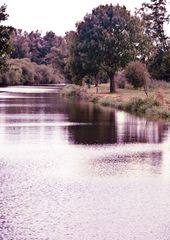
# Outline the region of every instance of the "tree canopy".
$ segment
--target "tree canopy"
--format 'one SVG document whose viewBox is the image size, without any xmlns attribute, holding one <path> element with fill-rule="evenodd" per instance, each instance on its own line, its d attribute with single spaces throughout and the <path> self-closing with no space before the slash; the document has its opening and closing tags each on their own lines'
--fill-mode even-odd
<svg viewBox="0 0 170 240">
<path fill-rule="evenodd" d="M 148 3 L 143 3 L 141 9 L 140 7 L 139 12 L 141 16 L 145 22 L 146 26 L 146 32 L 151 36 L 154 41 L 156 46 L 159 51 L 163 51 L 164 52 L 168 51 L 169 47 L 168 49 L 167 37 L 165 31 L 165 24 L 169 22 L 170 18 L 170 15 L 167 14 L 167 8 L 166 10 L 167 5 L 167 1 L 165 0 L 150 0 L 150 2 Z"/>
<path fill-rule="evenodd" d="M 11 38 L 14 49 L 14 50 L 11 54 L 11 58 L 30 58 L 32 62 L 36 62 L 38 64 L 48 64 L 48 57 L 47 57 L 53 47 L 58 48 L 60 47 L 62 41 L 63 41 L 62 37 L 57 36 L 54 32 L 50 31 L 45 34 L 45 36 L 42 36 L 41 32 L 37 30 L 38 31 L 33 32 L 33 31 L 29 33 L 20 29 L 15 29 L 15 32 L 14 30 Z"/>
<path fill-rule="evenodd" d="M 6 5 L 3 5 L 0 7 L 0 72 L 3 72 L 6 68 L 7 67 L 6 63 L 6 59 L 8 55 L 11 52 L 12 48 L 10 40 L 11 32 L 12 34 L 13 29 L 12 27 L 4 26 L 1 23 L 3 21 L 7 20 L 8 16 L 8 14 L 6 12 Z"/>
<path fill-rule="evenodd" d="M 170 60 L 170 47 L 168 37 L 166 34 L 165 29 L 165 25 L 167 25 L 168 24 L 170 20 L 170 16 L 167 11 L 167 4 L 168 4 L 167 0 L 150 0 L 150 2 L 144 3 L 143 3 L 141 8 L 137 11 L 140 15 L 140 17 L 144 20 L 146 32 L 150 35 L 154 44 L 154 53 L 148 64 L 149 66 L 152 77 L 158 79 L 163 79 L 167 81 L 170 81 L 170 76 L 169 71 L 170 63 L 169 58 Z"/>
<path fill-rule="evenodd" d="M 150 53 L 146 51 L 151 44 L 149 37 L 145 33 L 143 24 L 138 17 L 132 16 L 125 6 L 122 7 L 118 5 L 114 6 L 112 4 L 108 5 L 102 5 L 94 9 L 93 9 L 92 13 L 85 16 L 83 21 L 77 24 L 77 34 L 73 44 L 72 43 L 71 58 L 71 69 L 73 77 L 78 78 L 79 81 L 83 76 L 87 75 L 96 76 L 101 70 L 107 73 L 110 80 L 110 92 L 115 92 L 115 85 L 114 76 L 116 72 L 119 68 L 125 67 L 131 60 L 138 58 L 143 58 Z"/>
</svg>

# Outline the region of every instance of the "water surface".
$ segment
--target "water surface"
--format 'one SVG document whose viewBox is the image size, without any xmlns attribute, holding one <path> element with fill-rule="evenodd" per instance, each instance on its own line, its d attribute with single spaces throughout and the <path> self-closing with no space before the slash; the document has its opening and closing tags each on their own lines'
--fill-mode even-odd
<svg viewBox="0 0 170 240">
<path fill-rule="evenodd" d="M 64 100 L 60 98 L 55 87 L 11 87 L 0 89 L 0 228 L 0 240 L 129 240 L 133 239 L 150 240 L 170 240 L 170 124 L 159 122 L 150 122 L 125 113 L 81 102 Z"/>
</svg>

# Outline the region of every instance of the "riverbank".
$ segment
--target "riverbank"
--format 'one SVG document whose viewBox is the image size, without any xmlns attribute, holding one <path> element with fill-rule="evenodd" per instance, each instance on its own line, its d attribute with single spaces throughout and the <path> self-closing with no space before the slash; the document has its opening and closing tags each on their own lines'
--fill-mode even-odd
<svg viewBox="0 0 170 240">
<path fill-rule="evenodd" d="M 75 98 L 84 100 L 105 106 L 112 107 L 121 110 L 126 111 L 139 116 L 145 117 L 152 120 L 160 120 L 158 119 L 170 120 L 170 89 L 167 88 L 163 89 L 153 89 L 149 92 L 149 96 L 147 98 L 143 90 L 125 89 L 118 89 L 116 93 L 110 94 L 108 88 L 110 87 L 106 84 L 103 84 L 98 87 L 97 92 L 95 87 L 93 86 L 89 89 L 85 86 L 82 87 L 74 85 L 67 85 L 62 89 L 61 94 L 62 96 L 71 98 Z"/>
</svg>

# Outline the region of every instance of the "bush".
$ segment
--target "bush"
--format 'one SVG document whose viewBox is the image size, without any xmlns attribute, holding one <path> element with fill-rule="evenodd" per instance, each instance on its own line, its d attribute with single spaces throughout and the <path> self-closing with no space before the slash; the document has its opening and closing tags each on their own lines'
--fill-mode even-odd
<svg viewBox="0 0 170 240">
<path fill-rule="evenodd" d="M 151 118 L 154 119 L 152 118 L 157 119 L 161 118 L 164 119 L 170 119 L 170 112 L 167 108 L 163 107 L 152 107 L 151 109 L 147 109 L 146 112 L 146 116 Z"/>
<path fill-rule="evenodd" d="M 69 97 L 80 97 L 80 86 L 75 85 L 73 84 L 69 84 L 71 85 L 67 85 L 62 89 L 61 94 L 62 96 Z"/>
<path fill-rule="evenodd" d="M 133 98 L 124 105 L 124 110 L 128 111 L 128 112 L 140 114 L 145 114 L 148 109 L 157 108 L 161 106 L 161 104 L 156 98 L 152 97 L 149 97 L 144 99 L 140 98 Z"/>
<path fill-rule="evenodd" d="M 30 85 L 47 84 L 64 82 L 64 80 L 62 76 L 57 73 L 54 73 L 54 70 L 48 65 L 39 65 L 30 61 L 29 59 L 12 59 L 8 61 L 9 68 L 7 72 L 0 74 L 0 84 L 1 86 L 14 85 Z"/>
<path fill-rule="evenodd" d="M 150 80 L 150 76 L 146 66 L 146 64 L 144 64 L 138 61 L 134 61 L 136 62 L 130 62 L 127 67 L 125 71 L 125 75 L 127 79 L 127 81 L 131 84 L 132 84 L 135 89 L 142 87 L 144 87 L 145 91 L 147 91 Z"/>
</svg>

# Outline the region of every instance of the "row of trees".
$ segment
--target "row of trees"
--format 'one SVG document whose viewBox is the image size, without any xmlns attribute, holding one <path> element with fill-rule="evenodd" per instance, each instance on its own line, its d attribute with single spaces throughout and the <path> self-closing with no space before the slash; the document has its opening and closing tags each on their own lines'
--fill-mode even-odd
<svg viewBox="0 0 170 240">
<path fill-rule="evenodd" d="M 169 20 L 166 10 L 166 0 L 150 0 L 150 3 L 144 3 L 140 9 L 134 14 L 127 10 L 125 6 L 102 5 L 92 10 L 92 12 L 84 17 L 83 21 L 76 24 L 76 31 L 67 32 L 64 37 L 60 37 L 51 31 L 42 36 L 41 32 L 38 31 L 29 33 L 14 29 L 12 27 L 0 26 L 0 70 L 5 69 L 6 56 L 10 54 L 10 58 L 19 59 L 27 58 L 39 65 L 43 64 L 47 66 L 52 67 L 55 73 L 60 73 L 65 77 L 65 81 L 81 84 L 85 80 L 93 80 L 97 86 L 99 77 L 101 76 L 110 80 L 110 92 L 114 92 L 116 88 L 114 77 L 117 71 L 126 67 L 129 62 L 137 60 L 147 64 L 153 77 L 170 81 L 170 55 L 167 37 L 164 30 L 164 26 Z M 4 4 L 0 9 L 0 22 L 6 20 L 8 16 L 5 12 L 7 7 Z"/>
<path fill-rule="evenodd" d="M 56 74 L 53 69 L 49 66 L 43 64 L 39 65 L 34 62 L 31 62 L 29 58 L 25 58 L 21 59 L 11 59 L 7 61 L 8 67 L 8 71 L 4 71 L 4 72 L 0 74 L 0 86 L 15 85 L 33 85 L 48 84 L 52 84 L 59 83 L 59 78 L 60 80 L 63 78 L 62 75 Z"/>
<path fill-rule="evenodd" d="M 52 83 L 61 82 L 65 81 L 64 75 L 62 71 L 62 63 L 64 59 L 66 48 L 66 42 L 65 38 L 60 37 L 51 31 L 47 32 L 43 37 L 40 31 L 31 32 L 29 33 L 25 31 L 15 29 L 12 27 L 8 27 L 0 24 L 0 85 L 6 86 L 4 85 L 25 84 L 23 85 L 33 84 Z M 6 14 L 6 5 L 0 6 L 0 22 L 8 19 L 8 14 Z M 44 73 L 44 77 L 42 76 Z"/>
<path fill-rule="evenodd" d="M 14 49 L 11 54 L 10 57 L 16 59 L 29 58 L 32 62 L 36 62 L 38 64 L 46 64 L 50 63 L 50 59 L 49 55 L 53 49 L 53 48 L 58 49 L 62 48 L 62 47 L 64 40 L 62 37 L 58 37 L 55 33 L 51 31 L 46 33 L 43 37 L 40 31 L 33 32 L 33 31 L 29 33 L 25 31 L 23 32 L 21 29 L 17 30 L 15 29 L 12 34 L 11 38 L 13 47 Z"/>
</svg>

